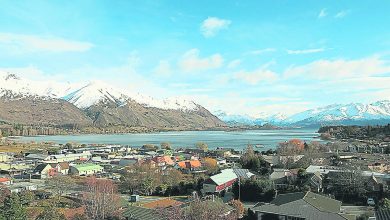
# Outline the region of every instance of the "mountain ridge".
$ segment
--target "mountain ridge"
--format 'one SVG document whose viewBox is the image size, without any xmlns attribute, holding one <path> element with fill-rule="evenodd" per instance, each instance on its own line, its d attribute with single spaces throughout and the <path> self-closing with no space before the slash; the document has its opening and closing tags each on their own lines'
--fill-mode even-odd
<svg viewBox="0 0 390 220">
<path fill-rule="evenodd" d="M 136 94 L 116 88 L 110 85 L 100 81 L 93 81 L 86 83 L 61 83 L 49 81 L 36 81 L 18 77 L 16 74 L 0 72 L 0 109 L 0 120 L 9 123 L 36 124 L 53 125 L 58 126 L 71 123 L 78 126 L 86 127 L 90 126 L 97 127 L 113 127 L 117 126 L 140 127 L 144 127 L 148 129 L 157 130 L 161 129 L 168 130 L 173 129 L 177 130 L 200 129 L 207 129 L 226 126 L 225 123 L 210 113 L 207 109 L 192 101 L 176 97 L 161 100 L 140 94 Z M 7 108 L 6 103 L 12 103 L 12 108 Z M 27 111 L 15 111 L 11 109 L 22 109 Z M 46 113 L 47 118 L 43 117 Z M 62 116 L 59 112 L 63 112 Z"/>
<path fill-rule="evenodd" d="M 217 111 L 216 115 L 221 115 L 221 119 L 230 125 L 234 124 L 255 125 L 272 124 L 278 126 L 311 126 L 334 125 L 350 125 L 354 124 L 359 125 L 378 124 L 387 124 L 390 120 L 390 100 L 381 100 L 383 101 L 378 101 L 368 104 L 357 103 L 341 104 L 334 104 L 311 109 L 297 113 L 287 117 L 280 113 L 268 116 L 257 118 L 253 118 L 244 116 L 245 120 L 241 120 L 240 115 L 229 115 L 220 111 Z"/>
</svg>

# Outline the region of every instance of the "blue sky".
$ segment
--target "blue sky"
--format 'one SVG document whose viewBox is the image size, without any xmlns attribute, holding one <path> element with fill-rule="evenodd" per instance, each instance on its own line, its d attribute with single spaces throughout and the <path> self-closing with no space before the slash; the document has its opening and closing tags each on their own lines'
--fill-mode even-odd
<svg viewBox="0 0 390 220">
<path fill-rule="evenodd" d="M 192 99 L 210 109 L 256 116 L 281 112 L 290 114 L 306 109 L 334 103 L 362 102 L 366 103 L 390 98 L 390 1 L 184 1 L 0 1 L 0 69 L 16 72 L 30 78 L 72 81 L 104 80 L 119 86 L 160 98 L 172 96 L 180 96 Z"/>
</svg>

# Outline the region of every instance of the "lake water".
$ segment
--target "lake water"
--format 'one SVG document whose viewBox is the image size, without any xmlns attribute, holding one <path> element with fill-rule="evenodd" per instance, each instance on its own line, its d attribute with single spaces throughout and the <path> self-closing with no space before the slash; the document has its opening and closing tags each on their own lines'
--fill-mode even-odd
<svg viewBox="0 0 390 220">
<path fill-rule="evenodd" d="M 161 142 L 169 142 L 174 147 L 192 147 L 198 142 L 204 142 L 208 144 L 209 148 L 224 147 L 239 149 L 244 149 L 248 144 L 257 145 L 263 145 L 265 150 L 268 149 L 274 149 L 278 143 L 295 138 L 310 141 L 314 140 L 318 141 L 318 136 L 317 129 L 290 129 L 288 130 L 257 130 L 235 131 L 228 132 L 222 131 L 191 131 L 169 132 L 138 134 L 116 134 L 98 135 L 94 134 L 88 135 L 70 135 L 48 136 L 22 137 L 18 140 L 29 142 L 31 141 L 38 142 L 53 142 L 63 144 L 70 142 L 74 142 L 82 144 L 115 144 L 128 145 L 136 147 L 141 146 L 144 144 L 151 144 L 160 145 Z"/>
</svg>

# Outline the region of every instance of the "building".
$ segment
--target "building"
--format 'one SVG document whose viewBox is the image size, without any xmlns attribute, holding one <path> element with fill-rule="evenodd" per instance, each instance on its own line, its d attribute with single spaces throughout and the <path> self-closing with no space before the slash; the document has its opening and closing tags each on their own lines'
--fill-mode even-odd
<svg viewBox="0 0 390 220">
<path fill-rule="evenodd" d="M 40 164 L 36 166 L 33 172 L 34 177 L 42 178 L 43 179 L 55 176 L 60 174 L 63 175 L 67 175 L 69 172 L 69 163 L 65 162 L 60 162 L 62 163 L 46 163 Z"/>
<path fill-rule="evenodd" d="M 11 185 L 13 182 L 11 178 L 1 177 L 0 178 L 0 186 L 1 184 L 6 185 Z"/>
<path fill-rule="evenodd" d="M 237 175 L 234 173 L 233 169 L 226 169 L 221 171 L 221 173 L 212 176 L 204 182 L 203 187 L 203 192 L 206 193 L 218 193 L 222 191 L 226 190 L 232 186 L 238 179 Z"/>
<path fill-rule="evenodd" d="M 156 164 L 159 167 L 172 166 L 174 165 L 174 161 L 172 160 L 170 156 L 157 156 L 152 159 Z"/>
<path fill-rule="evenodd" d="M 11 161 L 11 156 L 5 153 L 0 153 L 0 162 L 7 162 Z"/>
<path fill-rule="evenodd" d="M 88 163 L 84 164 L 82 164 L 74 165 L 70 166 L 69 173 L 69 174 L 73 175 L 86 176 L 92 175 L 103 172 L 103 167 L 102 167 L 99 165 Z"/>
<path fill-rule="evenodd" d="M 340 213 L 341 203 L 342 202 L 321 195 L 310 192 L 300 192 L 294 193 L 283 194 L 276 197 L 271 203 L 265 204 L 261 204 L 255 205 L 251 210 L 255 212 L 257 219 L 265 219 L 296 220 L 330 220 L 328 219 L 337 220 L 354 219 L 355 216 L 351 216 Z"/>
<path fill-rule="evenodd" d="M 315 173 L 306 175 L 308 176 L 306 181 L 303 184 L 310 187 L 311 190 L 315 192 L 321 192 L 323 188 L 323 179 L 320 174 L 321 173 L 317 172 Z"/>
<path fill-rule="evenodd" d="M 176 168 L 182 170 L 182 172 L 187 173 L 193 173 L 202 172 L 206 171 L 202 169 L 202 165 L 200 161 L 198 160 L 188 160 L 186 161 L 182 161 L 178 162 L 175 166 Z"/>
<path fill-rule="evenodd" d="M 92 154 L 88 151 L 83 151 L 85 152 L 74 154 L 67 154 L 49 155 L 47 158 L 46 157 L 44 161 L 48 163 L 53 163 L 70 162 L 76 161 L 78 160 L 83 161 L 87 161 L 91 159 L 92 158 Z"/>
<path fill-rule="evenodd" d="M 269 175 L 269 179 L 273 182 L 277 189 L 278 188 L 284 188 L 291 184 L 295 181 L 297 176 L 294 173 L 287 169 L 274 169 L 274 171 Z"/>
</svg>

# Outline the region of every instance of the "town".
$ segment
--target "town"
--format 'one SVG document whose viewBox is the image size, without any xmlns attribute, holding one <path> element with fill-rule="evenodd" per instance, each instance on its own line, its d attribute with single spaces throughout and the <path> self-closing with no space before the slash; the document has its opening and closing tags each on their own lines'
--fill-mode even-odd
<svg viewBox="0 0 390 220">
<path fill-rule="evenodd" d="M 137 147 L 118 145 L 101 145 L 41 143 L 27 144 L 22 148 L 20 144 L 3 136 L 1 147 L 0 159 L 1 219 L 177 219 L 364 219 L 390 219 L 390 173 L 389 154 L 381 149 L 390 146 L 388 139 L 376 145 L 362 142 L 358 145 L 354 138 L 305 142 L 299 139 L 291 139 L 279 144 L 275 150 L 249 145 L 242 152 L 228 147 L 209 149 L 207 143 L 199 142 L 192 147 L 172 148 L 169 142 L 163 142 L 159 146 L 148 144 Z"/>
</svg>

